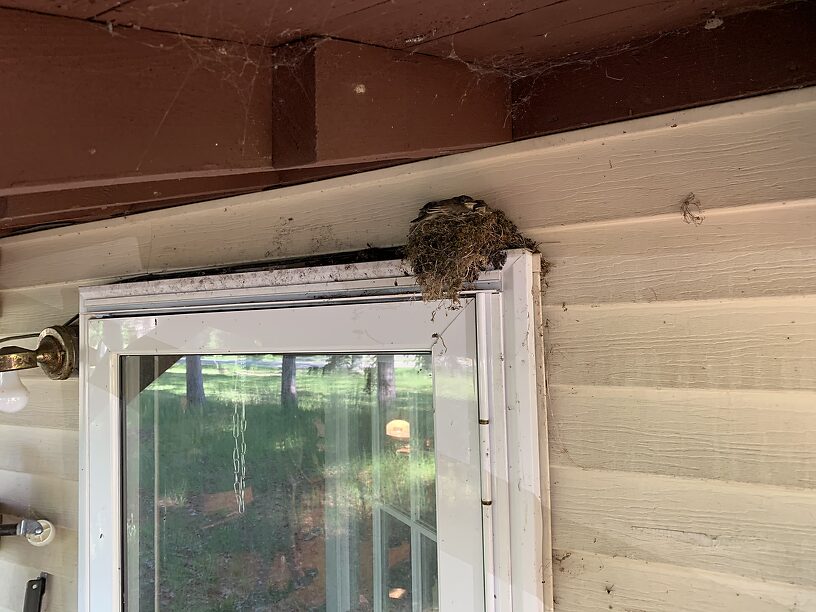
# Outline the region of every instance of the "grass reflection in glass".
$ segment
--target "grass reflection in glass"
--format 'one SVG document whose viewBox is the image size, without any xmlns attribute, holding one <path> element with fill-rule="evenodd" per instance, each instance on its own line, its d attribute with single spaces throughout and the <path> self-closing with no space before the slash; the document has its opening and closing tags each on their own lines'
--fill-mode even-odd
<svg viewBox="0 0 816 612">
<path fill-rule="evenodd" d="M 140 612 L 153 610 L 156 598 L 161 611 L 292 610 L 374 610 L 372 511 L 375 499 L 373 471 L 379 469 L 379 497 L 410 508 L 411 490 L 434 490 L 435 474 L 432 448 L 425 439 L 395 439 L 372 459 L 372 416 L 379 409 L 375 356 L 296 356 L 296 408 L 281 406 L 282 360 L 280 355 L 245 356 L 202 356 L 203 402 L 188 402 L 186 364 L 183 359 L 158 377 L 126 410 L 126 457 L 138 463 L 138 499 L 126 499 L 126 520 L 130 530 L 128 559 L 137 559 L 138 591 L 126 594 Z M 395 356 L 395 394 L 387 415 L 425 422 L 416 431 L 432 441 L 433 395 L 427 356 Z M 238 400 L 245 400 L 245 513 L 239 513 L 235 493 L 233 414 Z M 342 541 L 347 559 L 356 560 L 351 578 L 338 570 L 326 554 Z M 154 550 L 154 529 L 158 529 L 158 551 Z M 159 585 L 155 584 L 155 563 L 159 564 Z M 348 583 L 343 589 L 336 584 L 339 579 Z M 159 433 L 156 452 L 155 425 Z"/>
</svg>

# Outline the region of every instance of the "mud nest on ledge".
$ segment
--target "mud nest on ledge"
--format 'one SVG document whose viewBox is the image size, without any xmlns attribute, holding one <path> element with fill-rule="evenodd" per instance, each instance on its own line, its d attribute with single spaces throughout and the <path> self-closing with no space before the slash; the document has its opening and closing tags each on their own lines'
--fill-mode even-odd
<svg viewBox="0 0 816 612">
<path fill-rule="evenodd" d="M 450 299 L 454 306 L 458 305 L 460 293 L 465 286 L 476 281 L 481 273 L 490 269 L 498 269 L 505 263 L 508 249 L 523 248 L 536 251 L 536 243 L 522 235 L 514 223 L 501 211 L 492 209 L 480 200 L 475 200 L 467 196 L 460 196 L 452 199 L 429 203 L 424 206 L 419 217 L 412 222 L 405 250 L 405 260 L 415 275 L 425 301 Z"/>
</svg>

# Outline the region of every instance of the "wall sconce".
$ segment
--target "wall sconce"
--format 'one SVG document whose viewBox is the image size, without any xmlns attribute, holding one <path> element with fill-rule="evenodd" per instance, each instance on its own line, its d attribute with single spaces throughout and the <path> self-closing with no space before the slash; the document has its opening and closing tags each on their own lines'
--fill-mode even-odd
<svg viewBox="0 0 816 612">
<path fill-rule="evenodd" d="M 13 340 L 32 337 L 39 337 L 37 349 L 27 349 L 17 346 L 0 347 L 0 412 L 17 412 L 23 409 L 28 402 L 29 392 L 19 379 L 18 370 L 40 367 L 50 379 L 65 380 L 78 368 L 78 325 L 72 324 L 75 319 L 65 325 L 46 328 L 39 334 L 30 334 L 0 339 L 0 344 Z"/>
</svg>

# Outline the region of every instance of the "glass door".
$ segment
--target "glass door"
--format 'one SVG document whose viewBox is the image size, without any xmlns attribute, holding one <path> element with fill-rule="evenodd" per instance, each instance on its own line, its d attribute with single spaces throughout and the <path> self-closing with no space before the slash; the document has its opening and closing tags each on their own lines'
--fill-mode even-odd
<svg viewBox="0 0 816 612">
<path fill-rule="evenodd" d="M 156 356 L 123 356 L 123 435 L 126 602 L 128 610 L 182 612 L 197 610 L 438 610 L 435 488 L 436 484 L 432 362 L 430 354 L 300 354 L 184 355 L 166 368 L 170 361 Z M 141 391 L 142 373 L 151 370 L 158 375 Z"/>
<path fill-rule="evenodd" d="M 110 552 L 110 561 L 121 569 L 112 578 L 111 594 L 128 612 L 223 611 L 390 611 L 483 610 L 484 591 L 474 305 L 469 299 L 459 311 L 441 311 L 417 302 L 344 305 L 90 320 L 88 335 L 98 356 L 88 377 L 89 411 L 99 411 L 98 441 L 108 438 L 119 468 L 90 461 L 96 477 L 119 479 L 121 501 L 90 500 L 112 511 L 110 528 L 120 532 L 120 550 Z M 103 423 L 103 411 L 114 402 L 118 418 Z M 93 561 L 103 564 L 107 549 L 101 548 Z M 104 600 L 105 594 L 92 589 L 90 598 Z"/>
</svg>

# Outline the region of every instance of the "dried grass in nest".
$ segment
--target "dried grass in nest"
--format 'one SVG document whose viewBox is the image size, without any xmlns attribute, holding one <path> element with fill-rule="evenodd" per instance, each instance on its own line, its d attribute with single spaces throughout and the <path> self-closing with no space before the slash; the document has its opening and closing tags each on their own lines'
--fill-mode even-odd
<svg viewBox="0 0 816 612">
<path fill-rule="evenodd" d="M 405 251 L 405 260 L 411 267 L 423 292 L 423 299 L 427 301 L 446 299 L 458 304 L 459 296 L 464 286 L 477 280 L 481 272 L 491 268 L 500 268 L 506 261 L 506 250 L 518 248 L 536 249 L 535 242 L 523 237 L 515 225 L 502 211 L 489 210 L 481 212 L 468 212 L 460 214 L 445 214 L 422 221 L 411 227 Z"/>
</svg>

